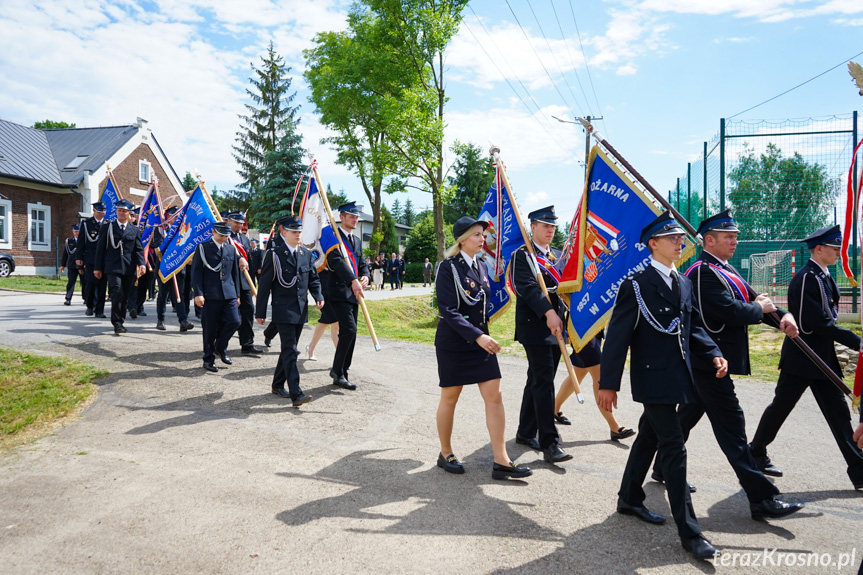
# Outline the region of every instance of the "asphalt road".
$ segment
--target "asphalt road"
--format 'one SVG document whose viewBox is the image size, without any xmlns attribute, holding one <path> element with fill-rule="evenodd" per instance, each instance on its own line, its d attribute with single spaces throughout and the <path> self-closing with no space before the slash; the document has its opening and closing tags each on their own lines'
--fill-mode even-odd
<svg viewBox="0 0 863 575">
<path fill-rule="evenodd" d="M 0 456 L 0 573 L 464 573 L 687 573 L 691 572 L 800 573 L 855 572 L 862 558 L 863 494 L 852 489 L 840 454 L 810 393 L 806 394 L 781 431 L 770 456 L 787 474 L 775 481 L 788 498 L 806 502 L 805 510 L 782 521 L 756 522 L 749 517 L 747 501 L 704 420 L 689 440 L 689 480 L 699 488 L 692 501 L 706 535 L 738 563 L 736 567 L 694 561 L 682 550 L 672 522 L 658 528 L 615 513 L 616 494 L 631 441 L 614 444 L 587 388 L 584 406 L 572 399 L 563 409 L 575 424 L 560 428 L 564 448 L 576 458 L 557 467 L 544 463 L 540 455 L 508 440 L 509 455 L 536 471 L 527 481 L 492 481 L 492 459 L 479 391 L 465 388 L 456 413 L 454 448 L 468 470 L 461 476 L 448 475 L 434 465 L 439 450 L 434 417 L 439 395 L 434 347 L 385 340 L 376 354 L 368 337 L 359 337 L 350 378 L 360 386 L 352 393 L 332 386 L 327 374 L 333 348 L 327 336 L 320 345 L 317 362 L 301 361 L 302 386 L 315 400 L 298 410 L 268 392 L 277 354 L 243 357 L 233 343 L 234 365 L 213 375 L 201 370 L 201 329 L 181 334 L 170 314 L 167 333 L 156 331 L 153 304 L 147 304 L 149 317 L 126 321 L 130 333 L 115 337 L 108 320 L 87 319 L 80 304 L 64 308 L 61 295 L 0 294 L 0 346 L 71 357 L 110 371 L 95 400 L 79 417 L 47 437 Z M 509 438 L 513 438 L 526 368 L 525 359 L 503 356 L 501 362 Z M 739 380 L 737 386 L 751 433 L 772 395 L 772 385 Z M 815 553 L 831 567 L 781 566 L 786 553 Z M 669 515 L 663 486 L 647 481 L 648 508 Z M 618 419 L 634 427 L 642 409 L 622 392 Z M 854 564 L 838 571 L 837 561 L 853 553 Z M 408 287 L 400 293 L 380 292 L 380 297 L 421 293 Z M 307 326 L 300 345 L 308 343 L 312 328 Z M 754 555 L 768 549 L 768 559 Z"/>
</svg>

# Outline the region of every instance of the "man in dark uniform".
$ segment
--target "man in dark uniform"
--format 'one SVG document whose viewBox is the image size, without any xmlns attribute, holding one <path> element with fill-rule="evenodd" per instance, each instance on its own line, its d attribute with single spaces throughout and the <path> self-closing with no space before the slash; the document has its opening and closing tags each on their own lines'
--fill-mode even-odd
<svg viewBox="0 0 863 575">
<path fill-rule="evenodd" d="M 398 288 L 400 284 L 401 270 L 399 259 L 395 253 L 391 253 L 391 257 L 388 261 L 388 272 L 392 291 Z"/>
<path fill-rule="evenodd" d="M 863 489 L 863 452 L 854 440 L 849 411 L 844 395 L 793 342 L 786 338 L 783 343 L 779 365 L 780 372 L 773 401 L 764 412 L 750 446 L 753 456 L 761 463 L 772 467 L 770 475 L 782 476 L 782 472 L 770 464 L 766 448 L 775 438 L 780 428 L 806 389 L 810 388 L 847 464 L 847 473 L 856 489 Z M 841 252 L 842 235 L 838 226 L 819 229 L 803 240 L 810 251 L 810 259 L 795 275 L 788 287 L 789 307 L 799 326 L 800 336 L 825 363 L 841 378 L 842 372 L 833 343 L 838 342 L 854 350 L 860 350 L 861 338 L 852 332 L 836 326 L 840 294 L 828 268 L 836 264 Z"/>
<path fill-rule="evenodd" d="M 258 284 L 258 278 L 262 271 L 263 251 L 258 246 L 257 240 L 250 240 L 251 249 L 250 252 L 250 275 L 255 286 Z"/>
<path fill-rule="evenodd" d="M 224 364 L 231 365 L 233 360 L 227 355 L 228 343 L 240 324 L 238 305 L 240 294 L 239 256 L 229 240 L 231 228 L 227 222 L 218 222 L 213 225 L 213 238 L 197 246 L 192 264 L 191 279 L 195 305 L 201 308 L 201 319 L 203 335 L 203 368 L 211 372 L 217 372 L 215 357 L 217 353 Z"/>
<path fill-rule="evenodd" d="M 184 332 L 193 329 L 194 325 L 188 321 L 188 312 L 182 297 L 178 299 L 174 288 L 176 284 L 178 292 L 185 284 L 185 278 L 187 274 L 187 265 L 178 272 L 166 283 L 162 282 L 158 272 L 161 258 L 156 250 L 165 240 L 166 234 L 162 227 L 155 227 L 151 241 L 152 252 L 155 258 L 154 269 L 159 286 L 156 304 L 157 321 L 156 330 L 166 330 L 164 323 L 166 310 L 166 303 L 169 297 L 180 325 L 180 331 Z M 175 205 L 165 209 L 165 217 L 168 222 L 180 210 Z"/>
<path fill-rule="evenodd" d="M 271 321 L 264 330 L 264 344 L 267 348 L 271 347 L 272 340 L 278 335 L 278 327 L 275 323 Z M 267 253 L 268 252 L 284 245 L 284 240 L 279 233 L 275 233 L 266 244 L 266 251 L 263 257 L 266 257 Z M 324 280 L 323 276 L 318 276 L 323 285 Z"/>
<path fill-rule="evenodd" d="M 284 241 L 277 249 L 267 251 L 263 264 L 256 308 L 256 319 L 262 326 L 266 318 L 268 301 L 272 292 L 273 322 L 276 326 L 280 337 L 280 353 L 272 384 L 272 393 L 285 398 L 290 398 L 295 408 L 311 400 L 311 396 L 304 394 L 299 383 L 300 377 L 297 365 L 298 351 L 297 344 L 308 317 L 308 293 L 311 292 L 319 310 L 324 304 L 320 282 L 313 263 L 312 252 L 300 245 L 302 222 L 298 215 L 288 215 L 277 221 Z M 285 391 L 285 382 L 289 385 Z"/>
<path fill-rule="evenodd" d="M 616 405 L 628 349 L 631 353 L 630 372 L 633 400 L 643 404 L 644 409 L 623 475 L 617 506 L 618 513 L 636 516 L 647 523 L 662 524 L 666 519 L 643 506 L 646 495 L 642 487 L 657 448 L 662 456 L 662 471 L 666 481 L 669 502 L 683 547 L 696 558 L 710 559 L 718 552 L 703 535 L 694 513 L 686 480 L 686 453 L 683 434 L 675 405 L 696 402 L 690 351 L 714 367 L 716 379 L 727 374 L 728 363 L 700 323 L 697 310 L 693 304 L 692 283 L 675 270 L 674 263 L 681 258 L 686 232 L 666 211 L 642 230 L 640 241 L 650 250 L 650 265 L 621 283 L 607 330 L 607 336 L 602 355 L 598 402 L 601 409 L 612 410 Z"/>
<path fill-rule="evenodd" d="M 75 262 L 79 269 L 84 269 L 82 288 L 87 309 L 84 315 L 105 318 L 104 312 L 107 283 L 107 277 L 95 278 L 93 273 L 99 233 L 102 227 L 106 211 L 104 203 L 100 201 L 93 204 L 93 216 L 85 219 L 80 223 L 80 239 L 77 243 Z"/>
<path fill-rule="evenodd" d="M 751 514 L 754 519 L 782 517 L 803 509 L 802 503 L 790 504 L 776 498 L 780 491 L 763 474 L 752 457 L 747 444 L 744 415 L 735 391 L 731 374 L 747 375 L 751 374 L 748 343 L 748 326 L 766 321 L 792 337 L 797 337 L 796 321 L 786 310 L 779 310 L 780 321 L 771 314 L 778 309 L 766 295 L 753 293 L 740 274 L 728 262 L 735 253 L 739 230 L 729 211 L 725 210 L 701 222 L 697 231 L 704 239 L 704 247 L 700 257 L 684 274 L 691 280 L 694 292 L 693 296 L 703 326 L 720 349 L 729 366 L 728 375 L 717 380 L 713 364 L 696 356 L 692 363 L 697 402 L 680 405 L 678 412 L 685 441 L 692 429 L 706 412 L 719 445 L 736 474 L 749 500 Z M 652 478 L 662 481 L 661 456 L 657 456 Z"/>
<path fill-rule="evenodd" d="M 126 315 L 129 293 L 136 279 L 146 271 L 143 249 L 138 229 L 130 222 L 130 211 L 133 205 L 126 200 L 121 200 L 116 203 L 117 221 L 104 223 L 99 235 L 94 266 L 94 277 L 98 280 L 107 275 L 107 283 L 111 298 L 111 320 L 116 334 L 126 333 L 124 322 Z"/>
<path fill-rule="evenodd" d="M 73 235 L 65 240 L 64 245 L 64 250 L 61 259 L 60 273 L 67 273 L 67 278 L 66 293 L 64 305 L 68 306 L 71 305 L 71 301 L 80 272 L 75 260 L 79 233 L 79 225 L 76 224 L 71 227 Z M 82 281 L 82 298 L 83 296 L 83 279 Z"/>
<path fill-rule="evenodd" d="M 358 223 L 360 209 L 353 201 L 339 207 L 340 217 L 340 225 L 338 231 L 345 248 L 349 253 L 345 254 L 339 249 L 332 250 L 327 259 L 327 268 L 332 272 L 329 277 L 327 290 L 328 298 L 327 305 L 331 305 L 339 324 L 339 336 L 330 373 L 334 385 L 350 390 L 356 389 L 356 385 L 348 379 L 356 338 L 359 299 L 363 297 L 363 290 L 369 285 L 370 273 L 362 255 L 361 239 L 353 235 Z"/>
<path fill-rule="evenodd" d="M 239 261 L 241 290 L 239 312 L 241 321 L 238 331 L 241 347 L 241 354 L 260 354 L 263 350 L 254 346 L 254 332 L 253 328 L 255 309 L 255 303 L 252 293 L 252 287 L 243 271 L 250 269 L 248 260 L 240 255 Z M 242 232 L 245 216 L 241 211 L 228 214 L 227 219 L 230 224 L 231 232 L 231 240 L 242 247 L 242 251 L 248 256 L 251 248 L 248 236 Z"/>
<path fill-rule="evenodd" d="M 522 343 L 529 363 L 515 442 L 543 451 L 545 460 L 551 463 L 559 463 L 573 458 L 559 447 L 560 438 L 554 422 L 554 380 L 561 354 L 557 338 L 562 333 L 565 309 L 556 292 L 559 274 L 553 268 L 561 253 L 549 246 L 554 236 L 557 218 L 553 205 L 533 211 L 529 215 L 533 248 L 539 262 L 539 270 L 550 296 L 550 301 L 543 293 L 536 277 L 537 271 L 526 246 L 519 248 L 512 256 L 512 280 L 516 298 L 515 341 Z"/>
</svg>

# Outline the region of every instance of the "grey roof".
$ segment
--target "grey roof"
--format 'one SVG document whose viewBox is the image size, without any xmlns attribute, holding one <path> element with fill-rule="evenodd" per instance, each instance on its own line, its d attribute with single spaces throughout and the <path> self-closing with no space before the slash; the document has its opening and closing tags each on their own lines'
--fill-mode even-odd
<svg viewBox="0 0 863 575">
<path fill-rule="evenodd" d="M 57 168 L 64 184 L 69 185 L 77 185 L 87 172 L 93 172 L 103 165 L 127 142 L 138 132 L 137 124 L 125 126 L 47 130 L 43 131 L 53 154 Z M 75 169 L 63 169 L 77 158 L 87 156 Z"/>
<path fill-rule="evenodd" d="M 63 186 L 63 182 L 46 137 L 45 132 L 6 121 L 0 119 L 0 174 L 12 178 L 38 182 L 56 186 Z"/>
</svg>

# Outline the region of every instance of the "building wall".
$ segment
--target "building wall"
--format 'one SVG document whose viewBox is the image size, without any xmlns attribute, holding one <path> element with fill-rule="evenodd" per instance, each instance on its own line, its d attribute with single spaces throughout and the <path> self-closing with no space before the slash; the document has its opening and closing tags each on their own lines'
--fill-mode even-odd
<svg viewBox="0 0 863 575">
<path fill-rule="evenodd" d="M 11 245 L 0 244 L 0 250 L 12 254 L 16 264 L 15 275 L 50 275 L 56 273 L 55 266 L 60 264 L 58 258 L 62 250 L 65 239 L 71 235 L 70 226 L 78 222 L 78 212 L 80 204 L 80 197 L 68 190 L 50 191 L 46 189 L 29 188 L 26 184 L 17 184 L 0 182 L 0 199 L 4 198 L 11 201 Z M 50 207 L 50 225 L 48 241 L 49 251 L 31 251 L 28 246 L 29 232 L 28 204 L 40 204 Z"/>
<path fill-rule="evenodd" d="M 165 206 L 171 205 L 182 206 L 182 201 L 177 197 L 178 193 L 186 194 L 181 190 L 175 189 L 163 166 L 159 162 L 148 145 L 142 143 L 124 160 L 118 166 L 111 166 L 113 177 L 123 198 L 138 206 L 143 202 L 149 183 L 139 181 L 139 162 L 143 160 L 149 163 L 159 182 L 160 196 L 162 201 Z M 107 176 L 98 184 L 98 189 L 102 190 L 106 184 Z"/>
</svg>

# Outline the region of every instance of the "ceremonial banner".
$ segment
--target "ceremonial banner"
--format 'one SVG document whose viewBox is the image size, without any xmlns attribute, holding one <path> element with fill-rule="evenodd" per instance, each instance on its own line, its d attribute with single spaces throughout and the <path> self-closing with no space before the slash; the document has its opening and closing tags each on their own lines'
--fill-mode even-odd
<svg viewBox="0 0 863 575">
<path fill-rule="evenodd" d="M 496 176 L 477 219 L 481 221 L 487 221 L 489 225 L 485 232 L 484 260 L 488 268 L 491 292 L 491 310 L 489 316 L 489 323 L 495 321 L 508 307 L 513 294 L 510 277 L 510 265 L 512 254 L 520 247 L 524 245 L 524 238 L 521 228 L 522 224 L 515 215 L 514 207 L 515 203 L 510 190 L 503 184 L 499 164 L 496 168 Z"/>
<path fill-rule="evenodd" d="M 117 189 L 110 171 L 109 170 L 107 181 L 102 193 L 99 201 L 103 202 L 106 208 L 105 221 L 116 221 L 116 203 L 122 198 Z"/>
<path fill-rule="evenodd" d="M 193 258 L 195 248 L 201 243 L 208 241 L 212 236 L 212 226 L 218 219 L 211 208 L 204 191 L 199 182 L 188 201 L 178 213 L 158 251 L 161 258 L 159 273 L 161 279 L 165 284 Z"/>
<path fill-rule="evenodd" d="M 163 224 L 163 216 L 155 184 L 151 184 L 141 206 L 138 225 L 143 246 L 147 250 L 155 228 Z"/>
<path fill-rule="evenodd" d="M 616 165 L 612 156 L 598 146 L 594 146 L 589 157 L 589 174 L 583 195 L 572 224 L 570 241 L 572 254 L 562 273 L 559 292 L 570 307 L 568 331 L 570 341 L 576 350 L 580 350 L 603 329 L 610 317 L 620 284 L 629 276 L 649 266 L 649 249 L 639 242 L 641 230 L 662 212 Z M 680 261 L 685 261 L 695 251 L 690 242 Z"/>
<path fill-rule="evenodd" d="M 300 242 L 307 248 L 313 252 L 313 259 L 318 272 L 322 271 L 326 264 L 327 255 L 334 249 L 338 248 L 338 241 L 331 227 L 321 195 L 314 175 L 309 175 L 307 186 L 300 208 L 303 228 Z M 356 276 L 356 264 L 352 261 L 354 270 Z"/>
</svg>

